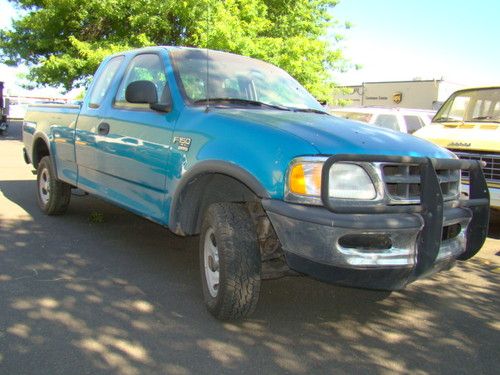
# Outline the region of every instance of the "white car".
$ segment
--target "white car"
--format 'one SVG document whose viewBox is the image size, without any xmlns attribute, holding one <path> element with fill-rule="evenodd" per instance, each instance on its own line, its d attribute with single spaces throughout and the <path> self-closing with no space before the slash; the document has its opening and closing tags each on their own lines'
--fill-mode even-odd
<svg viewBox="0 0 500 375">
<path fill-rule="evenodd" d="M 331 110 L 331 113 L 336 116 L 363 122 L 374 125 L 380 126 L 386 128 L 411 134 L 417 130 L 431 123 L 431 121 L 436 112 L 431 110 L 395 108 L 365 107 L 346 107 Z"/>
</svg>

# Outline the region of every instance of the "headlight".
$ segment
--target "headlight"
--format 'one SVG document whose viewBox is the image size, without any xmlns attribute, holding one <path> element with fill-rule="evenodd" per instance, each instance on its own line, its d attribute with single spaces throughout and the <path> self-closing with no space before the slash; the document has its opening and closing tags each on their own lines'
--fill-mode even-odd
<svg viewBox="0 0 500 375">
<path fill-rule="evenodd" d="M 370 177 L 362 167 L 358 165 L 346 163 L 334 163 L 330 169 L 329 174 L 329 195 L 331 198 L 344 199 L 367 200 L 371 200 L 376 198 L 376 190 Z"/>
<path fill-rule="evenodd" d="M 302 157 L 293 160 L 288 170 L 285 197 L 287 201 L 310 204 L 321 205 L 321 194 L 322 170 L 326 157 Z M 329 197 L 333 199 L 364 200 L 370 200 L 375 199 L 377 195 L 374 184 L 366 171 L 360 166 L 355 164 L 338 162 L 332 165 L 329 172 Z"/>
</svg>

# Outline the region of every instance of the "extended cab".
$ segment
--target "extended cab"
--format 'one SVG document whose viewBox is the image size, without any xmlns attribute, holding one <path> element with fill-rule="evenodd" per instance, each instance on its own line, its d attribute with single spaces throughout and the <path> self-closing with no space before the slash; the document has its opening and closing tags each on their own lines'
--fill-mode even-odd
<svg viewBox="0 0 500 375">
<path fill-rule="evenodd" d="M 257 303 L 261 280 L 300 273 L 333 283 L 373 289 L 399 289 L 414 280 L 473 256 L 482 246 L 487 230 L 489 197 L 480 164 L 476 161 L 457 160 L 451 152 L 418 138 L 337 118 L 326 113 L 318 102 L 296 81 L 281 69 L 258 60 L 223 52 L 177 47 L 156 47 L 115 54 L 101 63 L 82 105 L 43 105 L 30 107 L 23 126 L 26 161 L 37 169 L 37 198 L 42 211 L 50 215 L 63 213 L 68 206 L 73 188 L 78 188 L 121 206 L 162 225 L 179 235 L 200 235 L 200 263 L 204 299 L 209 311 L 219 319 L 237 319 L 252 313 Z M 460 199 L 460 170 L 469 170 L 470 192 L 468 199 Z"/>
</svg>

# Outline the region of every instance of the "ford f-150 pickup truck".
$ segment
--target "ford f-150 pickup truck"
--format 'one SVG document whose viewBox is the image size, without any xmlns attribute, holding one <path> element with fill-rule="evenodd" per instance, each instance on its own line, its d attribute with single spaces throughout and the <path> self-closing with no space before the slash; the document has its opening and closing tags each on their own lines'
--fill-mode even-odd
<svg viewBox="0 0 500 375">
<path fill-rule="evenodd" d="M 217 51 L 178 47 L 153 47 L 113 55 L 103 61 L 81 105 L 43 105 L 30 107 L 23 125 L 24 156 L 37 170 L 37 199 L 42 210 L 49 215 L 63 214 L 67 208 L 74 187 L 116 204 L 167 227 L 178 235 L 200 235 L 199 255 L 204 300 L 211 314 L 222 320 L 243 318 L 254 310 L 258 300 L 261 280 L 293 274 L 305 274 L 324 281 L 355 287 L 392 290 L 475 255 L 482 245 L 487 232 L 489 195 L 479 161 L 457 159 L 450 151 L 410 135 L 363 125 L 329 115 L 301 85 L 281 69 L 258 60 Z M 470 182 L 468 198 L 460 197 L 460 170 L 467 170 Z"/>
</svg>

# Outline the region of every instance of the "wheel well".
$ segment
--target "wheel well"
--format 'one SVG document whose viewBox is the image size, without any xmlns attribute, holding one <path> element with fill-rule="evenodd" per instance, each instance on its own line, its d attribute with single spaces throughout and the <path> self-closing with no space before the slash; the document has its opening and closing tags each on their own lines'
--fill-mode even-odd
<svg viewBox="0 0 500 375">
<path fill-rule="evenodd" d="M 32 159 L 33 165 L 36 169 L 37 168 L 40 161 L 44 156 L 49 156 L 50 154 L 49 148 L 47 144 L 42 138 L 38 138 L 35 142 L 33 148 L 33 157 Z"/>
<path fill-rule="evenodd" d="M 202 220 L 205 211 L 212 203 L 221 202 L 255 202 L 260 201 L 258 197 L 253 191 L 240 181 L 232 177 L 223 174 L 215 173 L 211 173 L 195 177 L 186 184 L 181 192 L 172 208 L 174 210 L 171 216 L 170 226 L 171 230 L 178 234 L 185 235 L 190 235 L 199 234 Z"/>
</svg>

